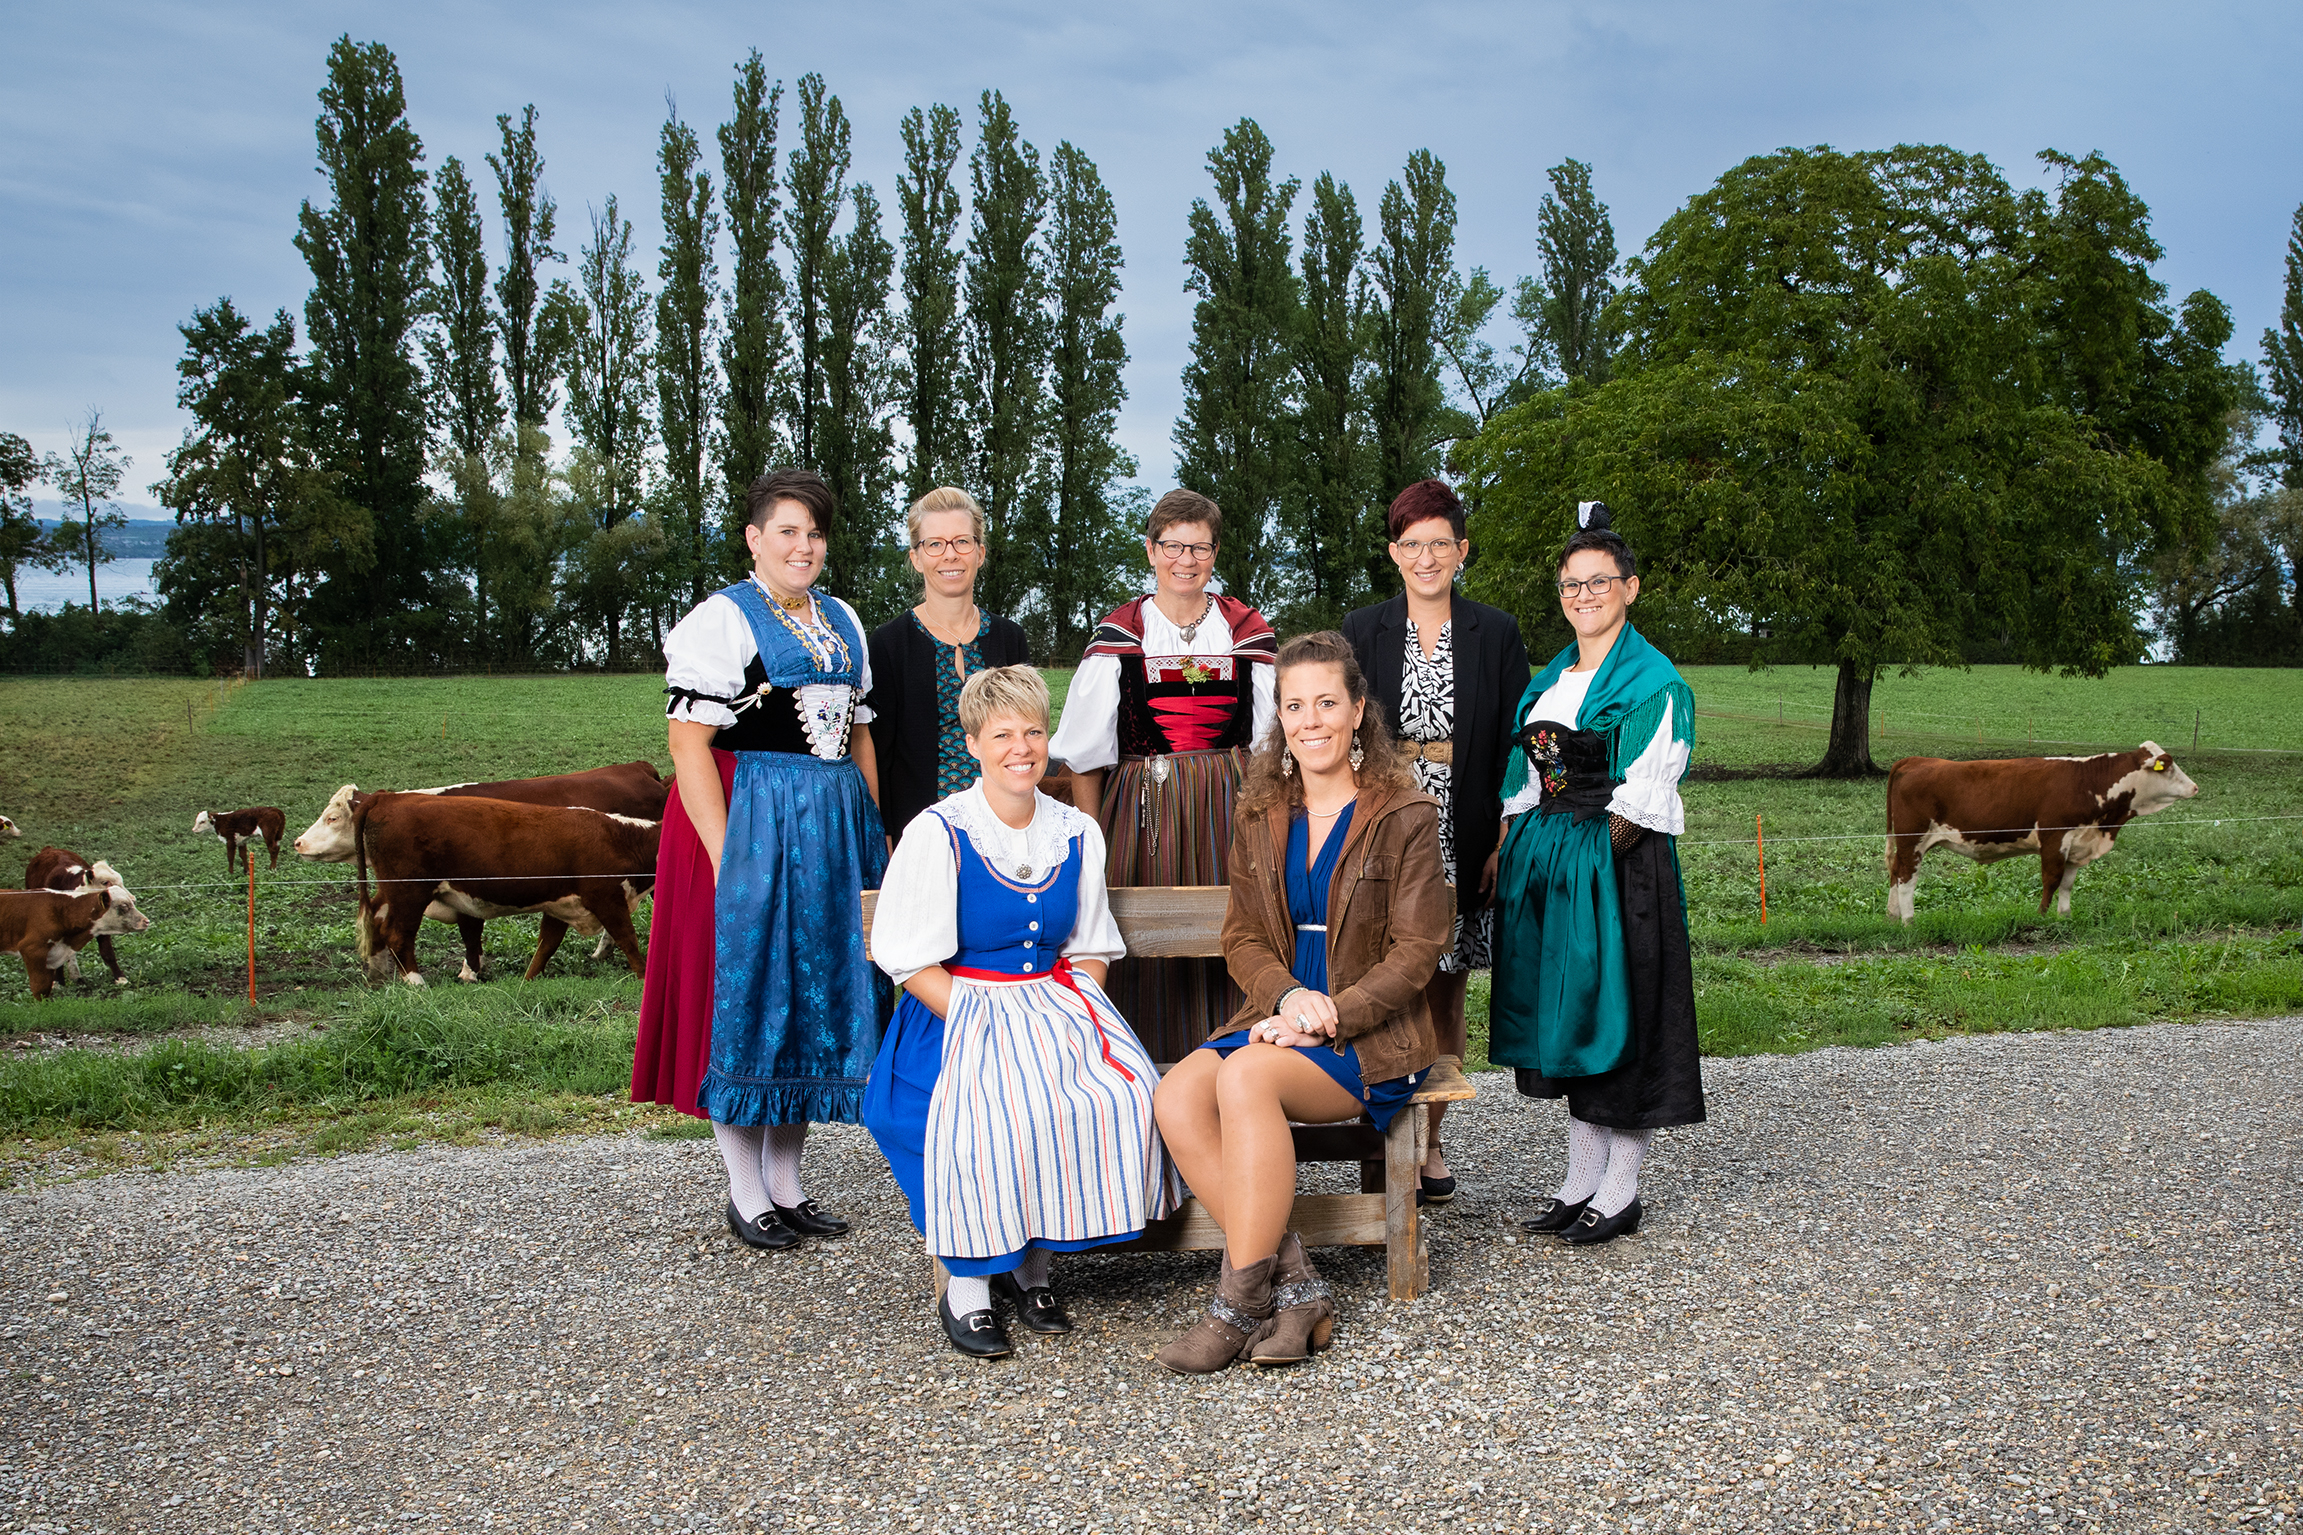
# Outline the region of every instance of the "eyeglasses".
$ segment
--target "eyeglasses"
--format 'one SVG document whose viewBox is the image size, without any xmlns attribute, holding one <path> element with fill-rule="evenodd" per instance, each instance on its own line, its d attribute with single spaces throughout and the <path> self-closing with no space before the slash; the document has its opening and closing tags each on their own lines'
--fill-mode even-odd
<svg viewBox="0 0 2303 1535">
<path fill-rule="evenodd" d="M 915 543 L 912 548 L 927 555 L 932 559 L 944 557 L 946 553 L 964 557 L 974 553 L 983 545 L 973 536 L 960 536 L 951 538 L 932 538 Z"/>
<path fill-rule="evenodd" d="M 1426 541 L 1413 541 L 1395 542 L 1394 547 L 1411 560 L 1417 559 L 1427 550 L 1436 558 L 1445 559 L 1452 556 L 1462 545 L 1462 541 L 1451 538 L 1437 538 Z"/>
<path fill-rule="evenodd" d="M 1206 560 L 1212 557 L 1217 547 L 1212 543 L 1186 543 L 1168 540 L 1155 541 L 1153 546 L 1161 558 L 1173 561 L 1182 559 L 1188 555 L 1195 560 Z"/>
<path fill-rule="evenodd" d="M 1604 596 L 1617 584 L 1630 578 L 1600 576 L 1582 580 L 1562 580 L 1557 583 L 1559 593 L 1562 598 L 1573 598 L 1588 589 L 1592 596 Z"/>
</svg>

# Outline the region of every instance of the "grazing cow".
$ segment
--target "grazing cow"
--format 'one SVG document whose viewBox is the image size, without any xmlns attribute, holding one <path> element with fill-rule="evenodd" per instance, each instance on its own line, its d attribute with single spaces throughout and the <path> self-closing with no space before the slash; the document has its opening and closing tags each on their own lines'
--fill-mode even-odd
<svg viewBox="0 0 2303 1535">
<path fill-rule="evenodd" d="M 14 839 L 22 836 L 21 831 L 11 819 L 4 815 L 0 815 L 0 839 Z"/>
<path fill-rule="evenodd" d="M 50 996 L 57 975 L 92 937 L 145 931 L 150 921 L 137 908 L 133 896 L 124 886 L 113 885 L 70 895 L 48 891 L 0 892 L 0 949 L 13 949 L 24 961 L 35 1000 Z"/>
<path fill-rule="evenodd" d="M 539 805 L 587 808 L 644 821 L 660 821 L 670 787 L 651 762 L 642 760 L 572 773 L 486 783 L 466 783 L 405 792 L 442 797 L 484 798 Z M 351 862 L 354 853 L 352 829 L 358 810 L 376 791 L 360 792 L 353 783 L 341 786 L 315 821 L 292 845 L 298 856 L 321 862 Z M 475 967 L 480 950 L 480 923 L 436 907 L 432 914 L 436 920 L 457 920 Z M 601 931 L 592 956 L 595 961 L 605 956 L 611 938 Z"/>
<path fill-rule="evenodd" d="M 269 867 L 277 868 L 278 849 L 285 832 L 285 814 L 280 808 L 265 806 L 220 813 L 204 810 L 198 813 L 192 827 L 194 834 L 211 833 L 226 846 L 228 872 L 234 868 L 236 860 L 244 860 L 252 873 L 252 848 L 254 840 L 260 835 L 269 851 Z"/>
<path fill-rule="evenodd" d="M 69 850 L 48 845 L 32 858 L 25 869 L 23 889 L 77 894 L 89 889 L 125 885 L 122 877 L 103 860 L 89 860 Z M 109 931 L 95 935 L 99 953 L 117 985 L 127 985 Z M 76 981 L 81 978 L 76 952 L 64 967 L 65 978 Z"/>
<path fill-rule="evenodd" d="M 382 979 L 396 971 L 411 985 L 424 985 L 415 960 L 415 936 L 425 917 L 458 922 L 467 950 L 459 980 L 478 981 L 482 960 L 478 940 L 484 920 L 528 912 L 542 913 L 538 945 L 525 978 L 538 976 L 570 927 L 588 935 L 604 931 L 622 950 L 634 975 L 644 975 L 644 963 L 629 916 L 633 901 L 653 887 L 660 823 L 582 808 L 537 806 L 495 800 L 379 792 L 366 796 L 354 819 L 353 838 L 359 897 L 359 954 L 372 976 Z M 367 893 L 370 864 L 376 873 L 376 896 Z"/>
<path fill-rule="evenodd" d="M 2109 852 L 2121 827 L 2136 816 L 2150 814 L 2199 792 L 2196 783 L 2156 744 L 2147 740 L 2137 750 L 2089 756 L 1963 762 L 1913 756 L 1895 762 L 1889 775 L 1887 863 L 1890 875 L 1889 916 L 1913 920 L 1915 875 L 1926 852 L 1937 845 L 1982 864 L 2036 853 L 2042 863 L 2041 913 L 2053 902 L 2058 915 L 2070 914 L 2070 893 L 2079 868 Z"/>
</svg>

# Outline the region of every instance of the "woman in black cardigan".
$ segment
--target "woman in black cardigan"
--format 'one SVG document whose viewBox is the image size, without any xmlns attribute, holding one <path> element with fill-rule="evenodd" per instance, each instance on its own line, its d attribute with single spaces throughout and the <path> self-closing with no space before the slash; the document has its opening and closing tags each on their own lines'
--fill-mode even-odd
<svg viewBox="0 0 2303 1535">
<path fill-rule="evenodd" d="M 1503 610 L 1468 600 L 1454 591 L 1454 579 L 1469 554 L 1464 507 L 1452 491 L 1438 480 L 1424 480 L 1403 490 L 1388 509 L 1389 552 L 1403 574 L 1403 595 L 1350 613 L 1342 626 L 1370 690 L 1412 763 L 1419 789 L 1440 800 L 1443 869 L 1458 893 L 1454 941 L 1426 993 L 1441 1052 L 1462 1056 L 1466 1046 L 1464 1003 L 1470 972 L 1492 964 L 1493 898 L 1503 776 L 1512 746 L 1510 726 L 1530 673 L 1517 621 Z M 1456 1186 L 1441 1149 L 1442 1104 L 1432 1104 L 1420 1199 L 1439 1204 L 1453 1197 Z"/>
<path fill-rule="evenodd" d="M 986 558 L 983 513 L 966 492 L 945 486 L 923 496 L 907 513 L 911 563 L 924 582 L 922 602 L 872 633 L 868 643 L 873 681 L 871 733 L 878 756 L 882 818 L 892 847 L 915 816 L 942 799 L 971 785 L 979 774 L 976 760 L 968 754 L 956 706 L 965 679 L 987 668 L 1028 662 L 1026 634 L 1016 622 L 982 612 L 974 601 L 975 583 Z"/>
</svg>

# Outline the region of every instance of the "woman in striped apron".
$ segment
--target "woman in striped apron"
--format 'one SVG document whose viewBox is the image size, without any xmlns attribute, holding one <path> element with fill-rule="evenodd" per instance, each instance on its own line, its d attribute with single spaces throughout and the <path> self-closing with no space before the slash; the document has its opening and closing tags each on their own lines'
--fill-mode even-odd
<svg viewBox="0 0 2303 1535">
<path fill-rule="evenodd" d="M 962 690 L 958 710 L 982 778 L 918 815 L 892 855 L 874 922 L 874 959 L 905 991 L 873 1064 L 862 1113 L 908 1199 L 914 1223 L 951 1278 L 938 1317 L 954 1349 L 983 1359 L 1013 1352 L 993 1299 L 995 1290 L 1031 1332 L 1068 1333 L 1072 1325 L 1051 1285 L 1051 1256 L 1130 1239 L 1179 1204 L 1182 1190 L 1153 1125 L 1154 1064 L 1099 983 L 1125 948 L 1107 906 L 1103 840 L 1092 818 L 1037 791 L 1048 761 L 1048 691 L 1033 668 L 1013 665 L 976 673 Z"/>
</svg>

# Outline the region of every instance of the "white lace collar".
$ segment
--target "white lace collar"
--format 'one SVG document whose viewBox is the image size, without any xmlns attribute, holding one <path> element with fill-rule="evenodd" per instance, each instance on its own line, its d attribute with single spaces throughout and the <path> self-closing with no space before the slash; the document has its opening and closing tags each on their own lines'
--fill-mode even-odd
<svg viewBox="0 0 2303 1535">
<path fill-rule="evenodd" d="M 1035 814 L 1030 826 L 1020 829 L 1008 826 L 992 811 L 980 780 L 932 808 L 967 838 L 979 854 L 1004 876 L 1028 883 L 1039 883 L 1068 857 L 1072 840 L 1093 823 L 1085 814 L 1041 792 L 1035 794 Z"/>
</svg>

